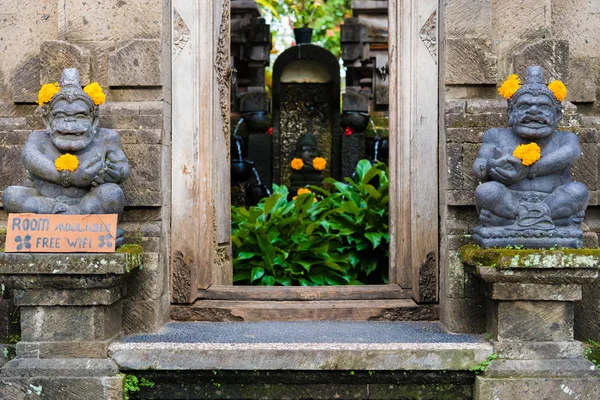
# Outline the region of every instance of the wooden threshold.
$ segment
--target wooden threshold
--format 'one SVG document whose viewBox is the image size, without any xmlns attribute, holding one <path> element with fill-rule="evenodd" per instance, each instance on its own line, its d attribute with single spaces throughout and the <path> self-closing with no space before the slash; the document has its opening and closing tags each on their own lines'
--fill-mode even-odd
<svg viewBox="0 0 600 400">
<path fill-rule="evenodd" d="M 373 300 L 396 299 L 408 299 L 412 298 L 412 290 L 408 289 L 404 289 L 395 284 L 383 285 L 345 286 L 311 287 L 283 287 L 279 286 L 273 287 L 247 286 L 213 286 L 204 290 L 200 290 L 198 298 L 202 300 L 238 300 L 251 301 L 255 300 L 280 301 L 304 301 L 327 300 Z"/>
<path fill-rule="evenodd" d="M 409 299 L 390 299 L 386 300 L 364 300 L 294 301 L 247 301 L 225 300 L 198 300 L 192 305 L 171 305 L 171 319 L 178 321 L 210 321 L 214 322 L 237 321 L 321 321 L 325 320 L 346 321 L 429 321 L 438 319 L 438 306 L 434 304 L 428 304 L 420 305 Z"/>
</svg>

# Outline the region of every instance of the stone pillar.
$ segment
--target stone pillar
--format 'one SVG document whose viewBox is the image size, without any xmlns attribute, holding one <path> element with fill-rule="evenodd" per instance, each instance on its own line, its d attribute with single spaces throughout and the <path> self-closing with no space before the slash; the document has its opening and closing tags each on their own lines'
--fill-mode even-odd
<svg viewBox="0 0 600 400">
<path fill-rule="evenodd" d="M 582 343 L 574 340 L 573 332 L 574 320 L 574 302 L 581 299 L 581 285 L 597 278 L 600 257 L 597 250 L 574 249 L 553 251 L 530 250 L 488 249 L 466 246 L 461 251 L 461 256 L 471 273 L 486 283 L 486 293 L 488 305 L 487 320 L 487 330 L 491 335 L 497 359 L 493 360 L 482 375 L 476 378 L 474 399 L 537 398 L 561 399 L 566 398 L 593 399 L 600 398 L 600 373 L 594 365 L 583 357 Z"/>
<path fill-rule="evenodd" d="M 13 399 L 29 398 L 32 393 L 42 398 L 79 399 L 122 399 L 122 378 L 115 363 L 108 358 L 107 346 L 121 335 L 121 300 L 126 293 L 126 278 L 141 265 L 142 254 L 139 246 L 127 246 L 122 252 L 111 254 L 50 254 L 0 253 L 0 281 L 14 291 L 14 302 L 21 310 L 21 339 L 16 346 L 16 358 L 4 365 L 0 374 L 0 398 Z"/>
</svg>

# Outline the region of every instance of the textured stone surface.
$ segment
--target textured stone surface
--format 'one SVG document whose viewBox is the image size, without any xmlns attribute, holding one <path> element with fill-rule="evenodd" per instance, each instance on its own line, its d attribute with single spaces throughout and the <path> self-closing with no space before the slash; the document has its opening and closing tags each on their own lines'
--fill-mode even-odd
<svg viewBox="0 0 600 400">
<path fill-rule="evenodd" d="M 51 82 L 57 82 L 64 68 L 76 68 L 80 71 L 81 85 L 88 85 L 91 81 L 91 74 L 92 70 L 91 59 L 91 54 L 88 49 L 74 45 L 68 42 L 51 40 L 43 43 L 40 49 L 40 83 L 43 84 Z"/>
<path fill-rule="evenodd" d="M 78 340 L 85 341 L 106 340 L 119 333 L 121 326 L 121 304 L 117 302 L 110 306 L 68 307 L 63 306 L 55 307 L 21 307 L 21 336 L 23 341 L 30 342 L 76 341 Z"/>
<path fill-rule="evenodd" d="M 129 179 L 123 183 L 122 187 L 125 195 L 125 202 L 126 206 L 158 206 L 162 205 L 161 162 L 161 145 L 135 144 L 124 144 L 123 149 L 128 158 L 131 170 Z"/>
<path fill-rule="evenodd" d="M 160 60 L 161 50 L 161 45 L 160 40 L 142 39 L 138 39 L 120 45 L 115 52 L 110 55 L 108 67 L 109 86 L 161 86 L 161 64 Z"/>
<path fill-rule="evenodd" d="M 549 378 L 545 377 L 525 378 L 515 378 L 493 379 L 482 377 L 477 377 L 474 389 L 474 399 L 481 400 L 510 399 L 537 399 L 570 400 L 575 398 L 583 400 L 597 400 L 600 396 L 600 378 Z"/>
<path fill-rule="evenodd" d="M 8 275 L 13 274 L 17 275 L 40 274 L 60 275 L 85 274 L 93 275 L 112 274 L 124 274 L 141 265 L 141 256 L 122 253 L 118 253 L 96 254 L 92 253 L 86 254 L 72 253 L 67 255 L 63 254 L 47 254 L 9 253 L 0 253 L 0 274 Z"/>
<path fill-rule="evenodd" d="M 581 285 L 570 284 L 558 285 L 551 285 L 523 283 L 495 283 L 490 290 L 490 295 L 493 300 L 537 300 L 560 301 L 575 301 L 581 299 Z"/>
<path fill-rule="evenodd" d="M 109 305 L 114 303 L 124 295 L 126 290 L 124 285 L 117 285 L 119 286 L 108 288 L 79 290 L 75 289 L 19 289 L 14 291 L 14 301 L 16 306 L 33 306 L 37 305 L 44 306 L 65 306 L 100 305 Z"/>
<path fill-rule="evenodd" d="M 600 3 L 593 0 L 562 0 L 562 1 L 552 1 L 552 14 L 551 12 L 553 34 L 563 39 L 569 40 L 573 57 L 600 57 L 600 32 L 597 28 L 600 24 Z"/>
<path fill-rule="evenodd" d="M 514 71 L 521 76 L 525 76 L 525 72 L 528 66 L 535 65 L 541 66 L 548 82 L 555 79 L 563 80 L 568 83 L 569 73 L 569 42 L 565 40 L 559 40 L 545 39 L 530 44 L 514 54 Z"/>
<path fill-rule="evenodd" d="M 570 72 L 568 86 L 569 91 L 568 96 L 568 100 L 574 102 L 592 102 L 596 101 L 598 88 L 597 84 L 597 80 L 592 78 L 596 72 L 593 61 L 588 58 L 571 58 L 569 69 Z"/>
<path fill-rule="evenodd" d="M 577 341 L 541 342 L 516 342 L 504 341 L 502 342 L 494 342 L 494 351 L 503 359 L 539 360 L 552 359 L 581 359 L 583 352 L 583 346 L 581 342 Z"/>
<path fill-rule="evenodd" d="M 36 103 L 39 89 L 40 75 L 40 61 L 39 57 L 31 57 L 24 62 L 15 72 L 13 76 L 12 91 L 12 100 L 16 103 Z"/>
<path fill-rule="evenodd" d="M 63 7 L 59 8 L 59 35 L 63 40 L 80 41 L 130 40 L 136 38 L 157 39 L 161 36 L 162 3 L 150 0 L 115 1 L 111 0 L 99 0 L 82 7 L 80 0 L 62 0 Z"/>
<path fill-rule="evenodd" d="M 553 3 L 551 0 L 491 0 L 493 11 L 493 36 L 495 40 L 502 40 L 532 38 L 538 38 L 543 37 L 550 29 L 550 14 Z"/>
<path fill-rule="evenodd" d="M 488 311 L 488 330 L 498 341 L 535 341 L 539 342 L 548 341 L 567 341 L 573 339 L 573 302 L 545 301 L 495 301 Z"/>
<path fill-rule="evenodd" d="M 444 327 L 450 332 L 465 333 L 482 333 L 486 331 L 486 313 L 485 298 L 482 297 L 478 298 L 447 298 L 442 302 L 441 307 L 440 319 Z"/>
<path fill-rule="evenodd" d="M 497 59 L 491 50 L 491 41 L 476 39 L 454 39 L 448 38 L 446 41 L 446 84 L 495 84 L 497 80 Z"/>
<path fill-rule="evenodd" d="M 575 303 L 575 335 L 576 339 L 584 341 L 591 339 L 600 342 L 600 280 L 595 280 L 595 281 L 582 286 L 583 295 L 582 300 Z"/>
<path fill-rule="evenodd" d="M 453 37 L 482 38 L 490 38 L 492 33 L 492 2 L 488 0 L 458 0 L 447 2 L 446 8 L 446 35 Z"/>
</svg>

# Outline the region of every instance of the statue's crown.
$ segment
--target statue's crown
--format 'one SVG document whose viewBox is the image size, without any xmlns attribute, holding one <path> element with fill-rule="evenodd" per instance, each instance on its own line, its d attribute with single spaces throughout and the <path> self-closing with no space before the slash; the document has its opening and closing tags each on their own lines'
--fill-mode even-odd
<svg viewBox="0 0 600 400">
<path fill-rule="evenodd" d="M 79 71 L 75 68 L 67 68 L 63 69 L 61 78 L 59 81 L 60 91 L 51 99 L 50 108 L 58 101 L 62 99 L 66 100 L 71 103 L 76 100 L 82 100 L 89 106 L 90 110 L 94 110 L 97 107 L 91 97 L 86 93 L 84 91 L 81 86 L 80 75 Z"/>
<path fill-rule="evenodd" d="M 544 74 L 542 68 L 539 66 L 528 66 L 525 76 L 525 82 L 515 93 L 510 99 L 509 101 L 514 103 L 521 95 L 530 94 L 536 96 L 541 95 L 545 95 L 554 101 L 558 107 L 561 103 L 556 98 L 555 94 L 544 84 Z"/>
</svg>

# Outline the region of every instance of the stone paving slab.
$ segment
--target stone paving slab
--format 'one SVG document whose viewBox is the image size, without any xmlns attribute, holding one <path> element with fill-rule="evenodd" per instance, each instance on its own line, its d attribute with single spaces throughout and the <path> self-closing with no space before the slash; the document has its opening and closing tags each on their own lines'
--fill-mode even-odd
<svg viewBox="0 0 600 400">
<path fill-rule="evenodd" d="M 159 370 L 351 370 L 466 370 L 484 360 L 493 352 L 492 346 L 479 336 L 471 335 L 457 335 L 444 332 L 439 323 L 397 322 L 315 322 L 299 323 L 264 322 L 260 323 L 170 323 L 157 334 L 130 336 L 110 345 L 109 354 L 117 363 L 121 369 L 142 370 L 150 369 Z"/>
</svg>

